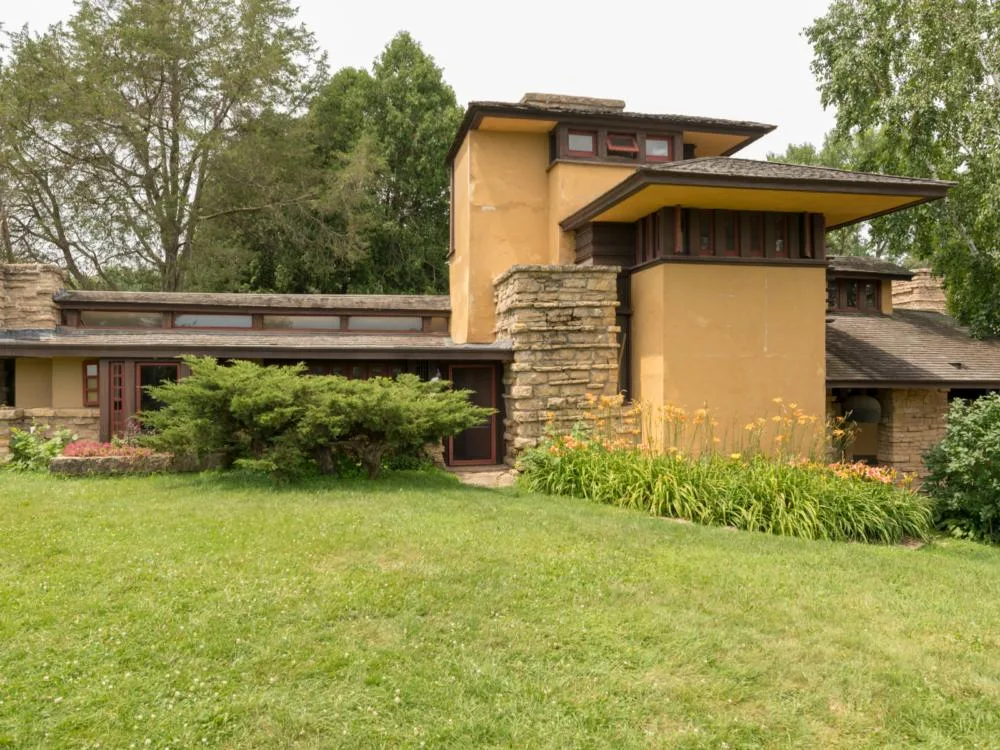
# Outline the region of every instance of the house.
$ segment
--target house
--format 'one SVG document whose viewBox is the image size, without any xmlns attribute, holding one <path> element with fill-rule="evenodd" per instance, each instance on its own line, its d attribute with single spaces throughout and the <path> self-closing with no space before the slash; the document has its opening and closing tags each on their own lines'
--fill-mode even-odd
<svg viewBox="0 0 1000 750">
<path fill-rule="evenodd" d="M 1000 385 L 1000 353 L 992 343 L 973 341 L 943 313 L 893 309 L 894 291 L 913 276 L 907 269 L 868 259 L 826 258 L 826 231 L 944 197 L 951 183 L 741 159 L 733 155 L 775 126 L 714 118 L 628 112 L 618 100 L 528 94 L 519 103 L 471 102 L 448 155 L 451 183 L 450 289 L 448 297 L 83 292 L 66 290 L 57 270 L 38 266 L 7 266 L 0 271 L 0 399 L 12 407 L 0 412 L 0 428 L 34 418 L 101 438 L 120 433 L 147 403 L 141 386 L 184 375 L 176 356 L 187 353 L 273 362 L 305 361 L 313 372 L 363 377 L 406 371 L 450 379 L 499 412 L 491 422 L 462 434 L 446 446 L 449 463 L 498 463 L 537 441 L 547 419 L 568 426 L 585 417 L 585 397 L 617 393 L 651 406 L 709 407 L 735 422 L 761 415 L 777 395 L 818 416 L 864 402 L 866 421 L 853 453 L 907 469 L 917 469 L 923 444 L 939 436 L 948 396 Z"/>
</svg>

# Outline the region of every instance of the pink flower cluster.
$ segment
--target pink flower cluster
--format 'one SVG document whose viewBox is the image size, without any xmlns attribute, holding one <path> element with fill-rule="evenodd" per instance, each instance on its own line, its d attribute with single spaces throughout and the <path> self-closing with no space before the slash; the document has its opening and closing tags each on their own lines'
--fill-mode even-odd
<svg viewBox="0 0 1000 750">
<path fill-rule="evenodd" d="M 63 451 L 63 455 L 69 457 L 147 457 L 153 455 L 154 451 L 148 448 L 99 442 L 91 440 L 78 440 L 67 445 Z"/>
</svg>

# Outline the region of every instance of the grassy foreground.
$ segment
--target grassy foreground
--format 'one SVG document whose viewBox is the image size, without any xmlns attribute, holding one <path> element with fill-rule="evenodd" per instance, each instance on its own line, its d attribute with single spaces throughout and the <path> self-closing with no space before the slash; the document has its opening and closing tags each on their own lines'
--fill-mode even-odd
<svg viewBox="0 0 1000 750">
<path fill-rule="evenodd" d="M 220 477 L 66 480 L 0 474 L 0 748 L 143 748 L 514 747 L 988 747 L 1000 737 L 1000 550 L 948 540 L 918 550 L 805 541 L 680 524 L 581 501 L 465 489 L 444 476 L 398 475 L 384 480 L 286 489 Z"/>
</svg>

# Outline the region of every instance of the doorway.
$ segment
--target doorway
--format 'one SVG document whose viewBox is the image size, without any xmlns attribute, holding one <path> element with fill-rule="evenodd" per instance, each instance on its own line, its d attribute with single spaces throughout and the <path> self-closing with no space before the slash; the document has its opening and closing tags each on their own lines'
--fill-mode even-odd
<svg viewBox="0 0 1000 750">
<path fill-rule="evenodd" d="M 181 375 L 181 364 L 175 361 L 101 361 L 102 381 L 107 384 L 107 397 L 101 399 L 101 439 L 106 441 L 114 437 L 122 437 L 138 429 L 136 415 L 142 411 L 157 409 L 157 401 L 144 390 L 146 386 L 157 385 L 163 382 L 176 382 Z"/>
<path fill-rule="evenodd" d="M 499 422 L 499 414 L 495 413 L 481 424 L 470 428 L 448 440 L 448 464 L 453 465 L 491 465 L 497 463 L 497 437 Z M 472 390 L 471 400 L 475 405 L 493 409 L 497 409 L 497 369 L 495 365 L 449 365 L 449 379 L 456 390 Z"/>
</svg>

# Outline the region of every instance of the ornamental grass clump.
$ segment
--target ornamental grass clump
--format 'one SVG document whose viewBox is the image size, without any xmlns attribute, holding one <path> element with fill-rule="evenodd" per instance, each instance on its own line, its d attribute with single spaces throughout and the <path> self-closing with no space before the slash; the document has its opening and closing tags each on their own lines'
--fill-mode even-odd
<svg viewBox="0 0 1000 750">
<path fill-rule="evenodd" d="M 809 458 L 787 451 L 784 446 L 813 440 L 803 431 L 797 438 L 793 431 L 769 432 L 770 427 L 806 427 L 816 420 L 780 413 L 781 422 L 763 418 L 748 424 L 743 449 L 724 453 L 717 449 L 723 441 L 712 434 L 713 421 L 705 409 L 689 415 L 672 406 L 664 434 L 684 437 L 684 447 L 639 445 L 624 446 L 592 431 L 578 428 L 569 436 L 549 433 L 539 446 L 521 455 L 521 485 L 532 491 L 578 497 L 653 514 L 702 523 L 804 538 L 893 544 L 905 538 L 925 539 L 931 528 L 930 502 L 910 489 L 909 480 L 888 469 Z M 691 439 L 692 430 L 679 430 L 676 425 L 696 422 L 700 439 Z"/>
</svg>

